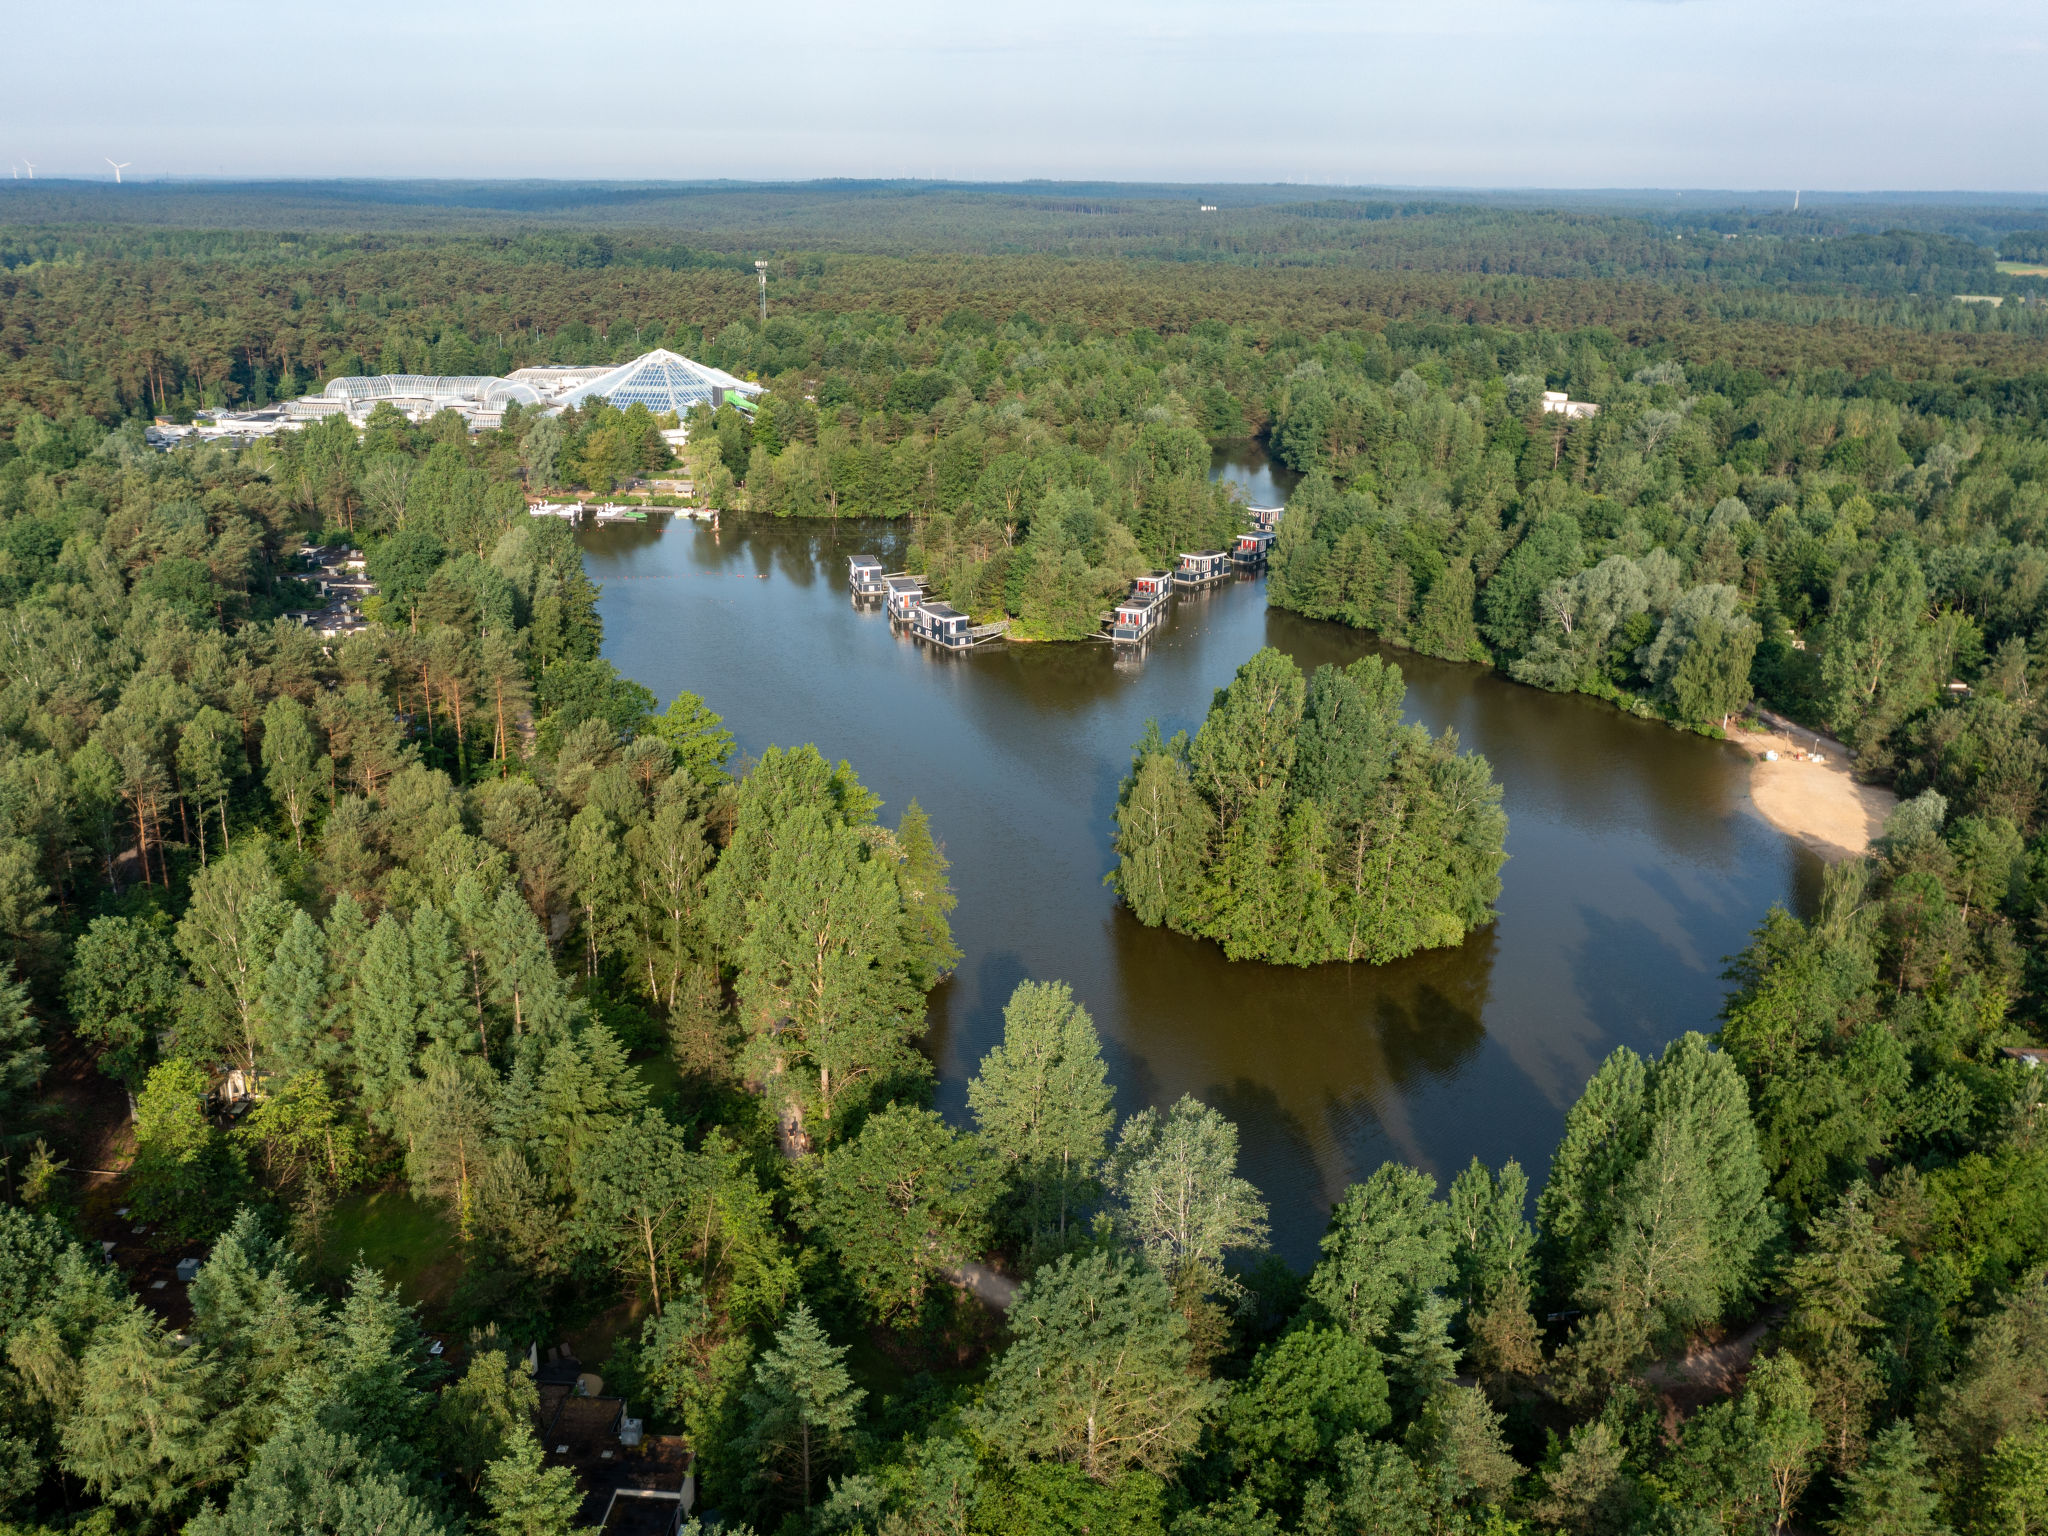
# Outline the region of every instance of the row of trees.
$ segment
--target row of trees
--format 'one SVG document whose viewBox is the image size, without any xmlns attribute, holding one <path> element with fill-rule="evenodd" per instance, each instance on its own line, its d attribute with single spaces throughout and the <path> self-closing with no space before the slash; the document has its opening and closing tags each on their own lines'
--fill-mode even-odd
<svg viewBox="0 0 2048 1536">
<path fill-rule="evenodd" d="M 1424 949 L 1461 943 L 1469 929 L 1487 924 L 1499 889 L 1507 821 L 1486 759 L 1459 751 L 1455 732 L 1437 736 L 1400 720 L 1405 688 L 1399 669 L 1370 656 L 1343 668 L 1325 664 L 1306 683 L 1292 659 L 1270 647 L 1254 656 L 1217 695 L 1196 737 L 1164 741 L 1151 724 L 1118 795 L 1115 888 L 1140 921 L 1218 940 L 1230 957 L 1306 965 L 1332 960 L 1384 962 Z"/>
</svg>

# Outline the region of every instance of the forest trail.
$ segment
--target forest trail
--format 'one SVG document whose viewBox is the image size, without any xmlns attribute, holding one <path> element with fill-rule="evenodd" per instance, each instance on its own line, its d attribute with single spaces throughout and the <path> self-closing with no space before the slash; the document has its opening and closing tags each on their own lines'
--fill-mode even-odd
<svg viewBox="0 0 2048 1536">
<path fill-rule="evenodd" d="M 951 1278 L 993 1310 L 1006 1312 L 1014 1300 L 1019 1288 L 1019 1283 L 977 1262 L 965 1262 L 950 1271 Z"/>
<path fill-rule="evenodd" d="M 1750 722 L 1729 727 L 1728 737 L 1754 756 L 1750 783 L 1752 802 L 1769 823 L 1808 846 L 1826 863 L 1839 863 L 1862 856 L 1881 831 L 1898 799 L 1890 790 L 1856 782 L 1849 769 L 1850 753 L 1844 745 L 1759 708 L 1754 712 L 1768 729 L 1745 729 Z M 1824 761 L 1806 761 L 1806 754 L 1817 750 Z M 1779 754 L 1774 762 L 1765 760 L 1767 750 Z"/>
<path fill-rule="evenodd" d="M 1712 1344 L 1694 1343 L 1681 1358 L 1657 1362 L 1644 1373 L 1643 1382 L 1664 1398 L 1666 1435 L 1675 1435 L 1677 1423 L 1704 1405 L 1733 1395 L 1744 1381 L 1756 1352 L 1769 1330 L 1782 1319 L 1782 1314 L 1773 1309 L 1742 1332 Z"/>
</svg>

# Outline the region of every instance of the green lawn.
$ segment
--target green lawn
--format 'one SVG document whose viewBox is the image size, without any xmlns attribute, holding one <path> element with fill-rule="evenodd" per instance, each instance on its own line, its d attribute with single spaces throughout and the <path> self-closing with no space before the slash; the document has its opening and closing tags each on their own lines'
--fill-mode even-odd
<svg viewBox="0 0 2048 1536">
<path fill-rule="evenodd" d="M 459 1277 L 463 1262 L 454 1227 L 438 1205 L 420 1202 L 401 1190 L 388 1189 L 352 1196 L 336 1205 L 322 1243 L 322 1257 L 327 1266 L 345 1271 L 360 1259 L 398 1286 L 406 1301 L 432 1306 L 446 1301 Z"/>
<path fill-rule="evenodd" d="M 1999 272 L 2010 275 L 2048 277 L 2048 264 L 2037 262 L 2000 261 L 1995 264 Z"/>
</svg>

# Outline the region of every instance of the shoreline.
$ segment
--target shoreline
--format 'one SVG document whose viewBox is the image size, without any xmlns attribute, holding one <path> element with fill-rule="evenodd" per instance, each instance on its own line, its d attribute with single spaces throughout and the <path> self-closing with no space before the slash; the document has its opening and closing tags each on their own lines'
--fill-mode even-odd
<svg viewBox="0 0 2048 1536">
<path fill-rule="evenodd" d="M 1767 822 L 1810 849 L 1827 864 L 1842 863 L 1866 854 L 1898 802 L 1891 790 L 1857 782 L 1850 773 L 1850 751 L 1839 742 L 1759 709 L 1755 716 L 1729 728 L 1727 738 L 1752 756 L 1749 796 L 1756 810 Z M 1807 754 L 1817 751 L 1823 761 L 1812 761 Z M 1776 752 L 1776 760 L 1766 760 L 1765 752 Z"/>
</svg>

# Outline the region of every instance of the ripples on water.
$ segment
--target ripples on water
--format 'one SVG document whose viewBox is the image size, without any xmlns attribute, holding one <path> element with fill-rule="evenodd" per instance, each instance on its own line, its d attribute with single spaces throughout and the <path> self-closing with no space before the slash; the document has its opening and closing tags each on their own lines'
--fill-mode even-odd
<svg viewBox="0 0 2048 1536">
<path fill-rule="evenodd" d="M 1712 1029 L 1725 986 L 1718 974 L 1774 901 L 1802 908 L 1819 878 L 1813 857 L 1763 823 L 1747 803 L 1746 760 L 1735 748 L 1632 719 L 1590 699 L 1527 690 L 1483 671 L 1389 649 L 1345 628 L 1268 610 L 1256 579 L 1185 599 L 1136 665 L 1120 664 L 1107 644 L 997 645 L 960 658 L 894 635 L 884 615 L 851 606 L 844 577 L 851 553 L 900 559 L 907 529 L 890 523 L 793 524 L 733 519 L 719 532 L 685 522 L 616 526 L 583 534 L 588 572 L 602 584 L 607 656 L 666 701 L 684 687 L 703 694 L 749 754 L 813 740 L 828 757 L 849 759 L 894 819 L 913 795 L 925 806 L 953 864 L 960 971 L 933 995 L 928 1049 L 940 1073 L 939 1108 L 964 1122 L 966 1078 L 1001 1035 L 1001 1007 L 1019 979 L 1065 978 L 1099 1025 L 1122 1113 L 1194 1093 L 1229 1114 L 1242 1130 L 1242 1166 L 1271 1202 L 1276 1248 L 1297 1265 L 1312 1262 L 1331 1202 L 1386 1157 L 1417 1163 L 1446 1181 L 1475 1154 L 1491 1165 L 1516 1156 L 1539 1184 L 1566 1110 L 1597 1063 L 1620 1043 L 1651 1053 L 1684 1029 Z M 1460 947 L 1381 967 L 1333 965 L 1304 970 L 1225 962 L 1215 946 L 1136 924 L 1107 890 L 1116 787 L 1148 715 L 1169 732 L 1197 727 L 1212 695 L 1259 646 L 1272 644 L 1308 668 L 1380 651 L 1408 675 L 1408 715 L 1486 754 L 1505 787 L 1509 857 L 1497 923 Z M 1218 465 L 1259 501 L 1284 491 L 1252 451 Z"/>
</svg>

